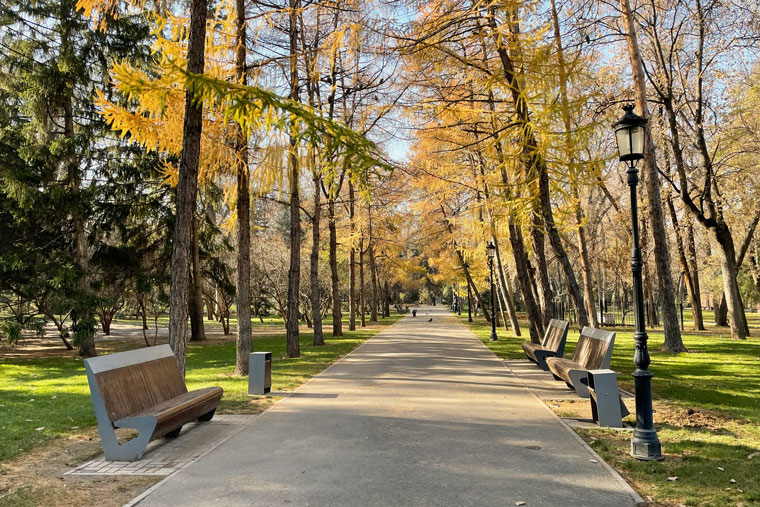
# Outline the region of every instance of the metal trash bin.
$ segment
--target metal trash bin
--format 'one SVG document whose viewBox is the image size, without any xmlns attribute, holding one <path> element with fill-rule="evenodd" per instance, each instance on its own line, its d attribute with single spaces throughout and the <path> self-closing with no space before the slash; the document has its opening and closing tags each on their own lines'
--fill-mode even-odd
<svg viewBox="0 0 760 507">
<path fill-rule="evenodd" d="M 271 392 L 271 352 L 254 352 L 249 355 L 249 374 L 248 395 L 262 395 Z"/>
</svg>

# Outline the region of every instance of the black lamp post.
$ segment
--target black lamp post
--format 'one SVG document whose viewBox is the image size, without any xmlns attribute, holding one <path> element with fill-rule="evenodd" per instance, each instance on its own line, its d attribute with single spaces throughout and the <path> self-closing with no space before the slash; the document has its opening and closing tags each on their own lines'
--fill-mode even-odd
<svg viewBox="0 0 760 507">
<path fill-rule="evenodd" d="M 624 115 L 614 126 L 620 161 L 628 164 L 627 181 L 630 188 L 633 245 L 631 257 L 635 322 L 634 339 L 635 345 L 634 362 L 636 369 L 632 374 L 635 381 L 636 424 L 631 441 L 631 456 L 641 460 L 662 460 L 661 446 L 653 422 L 651 380 L 653 376 L 649 370 L 650 358 L 647 347 L 648 336 L 645 330 L 645 316 L 643 304 L 642 271 L 642 259 L 639 243 L 639 227 L 637 203 L 637 186 L 639 179 L 636 163 L 644 158 L 645 142 L 645 128 L 647 120 L 633 113 L 634 105 L 626 105 Z"/>
<path fill-rule="evenodd" d="M 497 341 L 496 326 L 496 318 L 495 295 L 493 264 L 496 251 L 496 248 L 493 242 L 489 242 L 487 246 L 488 260 L 490 272 L 491 309 L 492 310 L 491 317 L 491 328 L 490 341 Z"/>
</svg>

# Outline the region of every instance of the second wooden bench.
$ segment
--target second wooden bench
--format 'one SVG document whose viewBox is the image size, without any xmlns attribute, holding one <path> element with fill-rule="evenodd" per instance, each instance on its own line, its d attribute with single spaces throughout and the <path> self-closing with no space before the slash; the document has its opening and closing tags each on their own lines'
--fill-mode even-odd
<svg viewBox="0 0 760 507">
<path fill-rule="evenodd" d="M 572 358 L 568 359 L 551 357 L 546 360 L 548 366 L 556 379 L 565 381 L 569 388 L 573 388 L 581 398 L 589 398 L 590 394 L 586 383 L 581 381 L 587 379 L 588 370 L 609 369 L 616 333 L 595 328 L 583 327 Z"/>
</svg>

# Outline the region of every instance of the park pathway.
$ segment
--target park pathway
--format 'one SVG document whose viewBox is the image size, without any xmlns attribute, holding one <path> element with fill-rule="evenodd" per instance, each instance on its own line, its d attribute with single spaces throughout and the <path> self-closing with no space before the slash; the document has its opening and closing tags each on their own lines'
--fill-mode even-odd
<svg viewBox="0 0 760 507">
<path fill-rule="evenodd" d="M 346 506 L 402 505 L 459 506 L 469 505 L 534 506 L 635 506 L 633 491 L 592 453 L 464 326 L 442 307 L 422 307 L 415 318 L 408 316 L 370 340 L 265 413 L 246 428 L 188 468 L 168 478 L 139 502 L 140 507 L 177 505 Z"/>
</svg>

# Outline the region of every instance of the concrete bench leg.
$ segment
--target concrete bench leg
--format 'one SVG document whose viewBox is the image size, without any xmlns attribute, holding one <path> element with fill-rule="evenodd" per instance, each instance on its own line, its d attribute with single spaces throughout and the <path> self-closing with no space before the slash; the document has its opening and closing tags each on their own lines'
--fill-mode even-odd
<svg viewBox="0 0 760 507">
<path fill-rule="evenodd" d="M 537 350 L 535 353 L 535 363 L 545 371 L 549 371 L 550 369 L 546 361 L 547 358 L 551 357 L 555 357 L 555 351 Z"/>
<path fill-rule="evenodd" d="M 581 398 L 588 399 L 590 395 L 587 385 L 583 382 L 581 380 L 585 381 L 587 377 L 587 370 L 572 370 L 568 373 L 571 380 L 571 383 L 576 392 Z"/>
<path fill-rule="evenodd" d="M 133 461 L 141 458 L 149 442 L 157 423 L 156 417 L 151 416 L 133 418 L 121 420 L 116 423 L 117 427 L 124 428 L 134 429 L 139 432 L 138 436 L 122 444 L 119 444 L 114 431 L 113 427 L 103 428 L 99 421 L 98 426 L 105 458 L 111 461 Z"/>
</svg>

